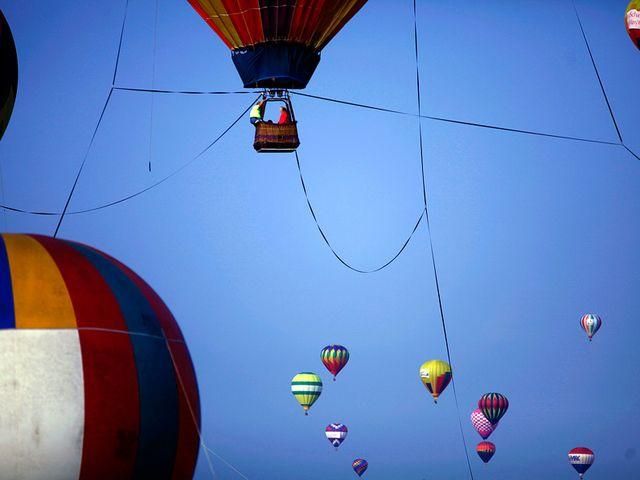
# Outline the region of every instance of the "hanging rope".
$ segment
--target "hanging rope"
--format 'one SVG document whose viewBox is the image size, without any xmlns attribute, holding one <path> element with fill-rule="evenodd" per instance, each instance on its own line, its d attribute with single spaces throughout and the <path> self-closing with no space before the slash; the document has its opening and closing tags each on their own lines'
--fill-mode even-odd
<svg viewBox="0 0 640 480">
<path fill-rule="evenodd" d="M 421 166 L 421 173 L 424 207 L 428 241 L 434 278 L 443 333 L 446 349 L 448 361 L 451 366 L 452 371 L 455 371 L 451 357 L 451 352 L 448 337 L 442 297 L 437 267 L 430 223 L 426 179 L 424 165 L 424 152 L 423 143 L 422 120 L 418 117 L 419 135 L 419 147 Z M 413 0 L 414 30 L 414 40 L 416 75 L 416 85 L 418 116 L 421 117 L 422 108 L 420 75 L 419 60 L 419 53 L 417 3 Z M 468 469 L 471 480 L 474 478 L 461 419 L 459 403 L 456 388 L 455 376 L 452 372 L 451 381 L 455 402 L 459 427 Z"/>
<path fill-rule="evenodd" d="M 212 141 L 200 152 L 186 163 L 166 176 L 145 188 L 121 198 L 104 204 L 79 210 L 66 212 L 67 215 L 75 215 L 93 212 L 108 208 L 125 202 L 141 195 L 157 187 L 186 169 L 206 153 L 228 133 L 249 111 L 257 99 L 257 97 L 245 110 Z M 61 215 L 61 212 L 41 211 L 27 210 L 7 205 L 0 205 L 0 208 L 14 212 L 23 214 L 39 216 L 56 216 Z"/>
<path fill-rule="evenodd" d="M 154 19 L 152 63 L 152 71 L 151 88 L 155 88 L 156 66 L 157 42 L 157 30 L 159 10 L 159 0 L 155 0 L 155 12 Z M 152 172 L 153 145 L 154 118 L 155 102 L 155 95 L 151 94 L 150 105 L 149 132 L 148 161 L 148 171 Z"/>
<path fill-rule="evenodd" d="M 294 151 L 301 184 L 309 211 L 322 238 L 336 259 L 349 269 L 357 273 L 368 274 L 378 272 L 392 264 L 403 252 L 410 242 L 418 228 L 425 214 L 424 209 L 419 216 L 411 232 L 397 252 L 387 261 L 383 264 L 377 267 L 370 269 L 362 269 L 354 266 L 342 257 L 333 246 L 325 232 L 321 226 L 309 197 L 305 181 L 303 176 L 298 152 Z"/>
</svg>

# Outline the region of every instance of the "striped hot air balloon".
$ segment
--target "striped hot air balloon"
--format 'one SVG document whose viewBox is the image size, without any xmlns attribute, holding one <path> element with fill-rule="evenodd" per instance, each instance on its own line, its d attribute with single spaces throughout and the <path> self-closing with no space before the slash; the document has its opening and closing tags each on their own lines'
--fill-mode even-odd
<svg viewBox="0 0 640 480">
<path fill-rule="evenodd" d="M 334 382 L 339 372 L 345 367 L 349 360 L 349 352 L 344 346 L 338 345 L 330 345 L 323 348 L 321 352 L 321 359 L 327 370 L 333 374 Z"/>
<path fill-rule="evenodd" d="M 0 403 L 0 478 L 39 480 L 150 479 L 192 479 L 199 446 L 199 399 L 196 378 L 185 341 L 173 316 L 157 294 L 135 273 L 112 257 L 85 245 L 38 235 L 5 234 L 0 236 Z"/>
<path fill-rule="evenodd" d="M 340 423 L 332 423 L 325 428 L 325 434 L 330 443 L 335 447 L 336 451 L 346 438 L 348 433 L 347 426 Z"/>
<path fill-rule="evenodd" d="M 18 84 L 18 62 L 15 44 L 10 28 L 1 10 L 0 11 L 0 140 L 2 138 L 10 119 L 16 97 Z"/>
<path fill-rule="evenodd" d="M 509 405 L 508 399 L 503 395 L 499 393 L 487 393 L 482 396 L 478 402 L 478 406 L 487 420 L 495 427 L 508 409 Z"/>
<path fill-rule="evenodd" d="M 439 396 L 450 383 L 452 376 L 451 367 L 447 362 L 440 360 L 429 360 L 421 365 L 419 372 L 420 378 L 424 385 L 431 394 L 436 404 Z"/>
<path fill-rule="evenodd" d="M 475 409 L 471 414 L 471 422 L 474 427 L 482 438 L 485 440 L 491 435 L 498 425 L 492 425 L 483 414 L 481 409 Z"/>
<path fill-rule="evenodd" d="M 308 411 L 321 394 L 323 385 L 320 377 L 314 373 L 308 372 L 303 372 L 294 376 L 291 382 L 291 390 L 296 399 L 305 411 L 305 415 L 308 415 Z"/>
<path fill-rule="evenodd" d="M 368 467 L 368 463 L 366 460 L 362 459 L 357 459 L 352 462 L 352 467 L 356 474 L 360 477 L 364 474 Z"/>
<path fill-rule="evenodd" d="M 231 50 L 233 61 L 246 88 L 305 88 L 320 61 L 320 52 L 368 0 L 188 0 L 192 6 Z"/>
<path fill-rule="evenodd" d="M 586 314 L 580 319 L 580 324 L 582 328 L 586 333 L 588 335 L 589 341 L 592 341 L 592 338 L 595 334 L 600 328 L 602 324 L 602 320 L 598 315 L 592 314 Z"/>
<path fill-rule="evenodd" d="M 629 4 L 626 10 L 625 17 L 625 23 L 628 34 L 635 46 L 640 49 L 640 0 L 632 0 Z"/>
<path fill-rule="evenodd" d="M 484 463 L 488 463 L 494 455 L 496 450 L 495 446 L 492 442 L 484 441 L 477 444 L 476 451 L 478 455 Z"/>
<path fill-rule="evenodd" d="M 584 475 L 594 462 L 595 458 L 593 451 L 588 448 L 584 447 L 577 447 L 569 451 L 568 456 L 569 462 L 578 473 L 581 480 Z"/>
</svg>

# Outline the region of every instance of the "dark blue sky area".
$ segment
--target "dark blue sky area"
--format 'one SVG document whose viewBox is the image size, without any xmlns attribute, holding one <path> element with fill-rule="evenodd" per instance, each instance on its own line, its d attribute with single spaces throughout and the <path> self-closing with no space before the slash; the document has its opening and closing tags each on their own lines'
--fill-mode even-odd
<svg viewBox="0 0 640 480">
<path fill-rule="evenodd" d="M 99 212 L 66 216 L 60 236 L 95 245 L 125 262 L 149 281 L 170 306 L 186 334 L 197 370 L 203 407 L 203 431 L 208 445 L 252 480 L 352 478 L 351 461 L 358 456 L 369 460 L 368 480 L 468 479 L 451 387 L 435 407 L 418 379 L 418 365 L 430 358 L 446 358 L 425 229 L 422 225 L 402 256 L 390 267 L 375 275 L 360 275 L 341 266 L 324 244 L 308 211 L 293 156 L 256 155 L 251 147 L 253 128 L 246 119 L 237 125 L 212 150 L 172 179 L 133 200 Z M 639 476 L 639 382 L 640 162 L 622 147 L 538 137 L 424 120 L 425 162 L 433 235 L 464 429 L 476 480 L 576 479 L 567 461 L 567 450 L 582 444 L 595 450 L 596 460 L 586 479 L 631 479 Z M 423 112 L 434 116 L 613 142 L 618 139 L 569 1 L 447 2 L 418 0 Z M 61 211 L 110 87 L 125 2 L 58 0 L 54 2 L 0 0 L 18 45 L 21 82 L 13 119 L 0 145 L 4 203 L 34 210 Z M 326 233 L 338 252 L 359 268 L 374 268 L 394 254 L 412 229 L 422 205 L 417 119 L 294 97 L 301 138 L 300 157 L 310 197 Z M 254 96 L 155 96 L 152 118 L 150 94 L 115 91 L 70 207 L 73 211 L 112 201 L 148 186 L 188 162 L 246 108 Z M 325 51 L 307 92 L 416 112 L 412 1 L 371 0 Z M 232 91 L 242 87 L 227 49 L 185 1 L 159 0 L 154 76 L 154 0 L 131 0 L 116 85 L 127 87 Z M 576 2 L 626 145 L 638 152 L 640 55 L 624 32 L 625 1 L 581 0 Z M 496 390 L 508 396 L 512 406 L 491 439 L 498 450 L 487 466 L 472 451 L 480 439 L 467 420 L 481 394 Z M 325 379 L 325 390 L 307 418 L 289 392 L 290 378 L 299 371 L 316 371 Z M 53 233 L 57 218 L 5 213 L 0 219 L 4 230 Z M 334 383 L 319 361 L 320 348 L 332 342 L 348 346 L 351 362 Z M 601 314 L 605 323 L 591 345 L 577 323 L 586 311 Z M 324 436 L 324 425 L 333 422 L 347 423 L 350 435 L 336 453 Z M 241 477 L 214 456 L 212 460 L 220 480 L 235 480 Z M 203 454 L 195 478 L 210 478 Z"/>
</svg>

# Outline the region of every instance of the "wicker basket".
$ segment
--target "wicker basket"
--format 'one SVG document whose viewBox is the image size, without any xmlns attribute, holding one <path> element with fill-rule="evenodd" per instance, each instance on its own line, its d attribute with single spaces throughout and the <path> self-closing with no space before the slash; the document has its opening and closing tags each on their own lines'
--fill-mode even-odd
<svg viewBox="0 0 640 480">
<path fill-rule="evenodd" d="M 254 147 L 257 152 L 293 152 L 300 144 L 297 128 L 297 123 L 293 122 L 284 124 L 280 124 L 264 122 L 256 123 Z"/>
</svg>

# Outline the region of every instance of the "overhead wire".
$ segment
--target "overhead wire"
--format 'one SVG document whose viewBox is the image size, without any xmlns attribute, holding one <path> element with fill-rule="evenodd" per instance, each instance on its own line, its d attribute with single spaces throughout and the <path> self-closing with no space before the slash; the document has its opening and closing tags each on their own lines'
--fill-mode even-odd
<svg viewBox="0 0 640 480">
<path fill-rule="evenodd" d="M 585 31 L 577 8 L 574 0 L 571 0 L 572 5 L 575 13 L 582 36 L 591 60 L 592 65 L 605 101 L 609 111 L 611 119 L 615 128 L 620 144 L 624 145 L 623 138 L 617 122 L 610 102 L 596 63 Z"/>
<path fill-rule="evenodd" d="M 422 188 L 424 205 L 425 219 L 429 249 L 438 302 L 439 311 L 448 361 L 452 371 L 451 380 L 460 432 L 463 444 L 463 447 L 468 469 L 471 480 L 474 478 L 461 419 L 460 408 L 457 394 L 455 378 L 450 346 L 448 336 L 440 284 L 434 248 L 431 226 L 430 222 L 426 179 L 425 170 L 422 122 L 422 118 L 418 118 L 419 134 L 419 149 L 420 155 Z M 414 41 L 416 76 L 416 91 L 418 114 L 421 115 L 422 109 L 419 52 L 418 21 L 417 2 L 413 0 Z"/>
<path fill-rule="evenodd" d="M 435 121 L 455 124 L 475 127 L 515 133 L 574 141 L 616 146 L 621 144 L 619 142 L 615 142 L 549 133 L 530 130 L 512 128 L 461 120 L 429 115 L 419 114 L 377 106 L 366 104 L 342 100 L 329 97 L 310 94 L 299 92 L 290 92 L 295 95 L 345 105 L 388 113 L 421 118 Z"/>
</svg>

